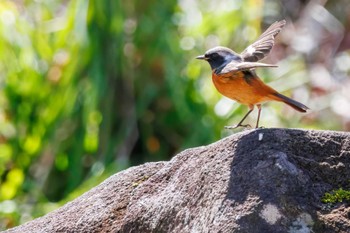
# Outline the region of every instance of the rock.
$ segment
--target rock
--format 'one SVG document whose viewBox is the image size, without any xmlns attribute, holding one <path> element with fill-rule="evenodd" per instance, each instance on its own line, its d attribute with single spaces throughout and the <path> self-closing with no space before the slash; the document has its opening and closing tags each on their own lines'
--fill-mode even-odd
<svg viewBox="0 0 350 233">
<path fill-rule="evenodd" d="M 321 199 L 325 192 L 341 187 L 350 189 L 350 134 L 340 132 L 284 129 L 256 129 L 235 134 L 210 145 L 186 150 L 177 155 L 170 162 L 147 163 L 137 167 L 130 168 L 114 175 L 96 187 L 64 206 L 44 216 L 7 231 L 7 233 L 24 232 L 219 232 L 273 233 L 342 232 L 350 232 L 350 209 L 347 203 L 342 203 L 329 207 L 322 203 Z"/>
</svg>

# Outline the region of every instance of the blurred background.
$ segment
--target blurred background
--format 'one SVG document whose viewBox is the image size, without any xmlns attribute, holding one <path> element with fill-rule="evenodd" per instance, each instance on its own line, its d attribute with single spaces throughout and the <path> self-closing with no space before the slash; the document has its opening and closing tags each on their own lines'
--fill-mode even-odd
<svg viewBox="0 0 350 233">
<path fill-rule="evenodd" d="M 275 46 L 270 56 L 263 62 L 277 64 L 279 68 L 257 70 L 262 79 L 277 90 L 309 106 L 311 111 L 304 115 L 280 103 L 264 104 L 260 123 L 266 127 L 281 127 L 348 131 L 350 126 L 350 5 L 347 0 L 292 0 L 273 1 L 269 0 L 220 0 L 216 1 L 202 0 L 135 1 L 78 0 L 74 1 L 60 0 L 1 0 L 0 6 L 0 230 L 21 224 L 55 209 L 95 186 L 112 174 L 129 167 L 151 161 L 168 160 L 183 149 L 209 144 L 235 132 L 224 130 L 223 126 L 237 123 L 247 111 L 247 107 L 238 104 L 221 96 L 211 83 L 211 72 L 208 63 L 193 59 L 215 45 L 223 45 L 240 52 L 258 37 L 269 25 L 278 20 L 287 19 L 287 25 L 277 38 Z M 255 124 L 257 114 L 255 110 L 245 122 Z"/>
</svg>

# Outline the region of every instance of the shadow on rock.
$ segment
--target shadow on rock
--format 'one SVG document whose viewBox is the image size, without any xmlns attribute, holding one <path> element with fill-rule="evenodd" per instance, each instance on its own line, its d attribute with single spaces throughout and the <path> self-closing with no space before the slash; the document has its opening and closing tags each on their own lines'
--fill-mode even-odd
<svg viewBox="0 0 350 233">
<path fill-rule="evenodd" d="M 258 129 L 247 132 L 233 146 L 234 156 L 232 160 L 230 178 L 226 201 L 230 203 L 233 215 L 242 232 L 334 232 L 334 227 L 328 231 L 328 224 L 322 216 L 322 206 L 321 199 L 325 192 L 340 187 L 349 187 L 350 169 L 349 170 L 350 158 L 349 153 L 350 143 L 348 134 L 332 137 L 329 132 L 323 136 L 311 131 L 271 129 Z M 346 231 L 348 224 L 338 226 L 339 232 Z"/>
</svg>

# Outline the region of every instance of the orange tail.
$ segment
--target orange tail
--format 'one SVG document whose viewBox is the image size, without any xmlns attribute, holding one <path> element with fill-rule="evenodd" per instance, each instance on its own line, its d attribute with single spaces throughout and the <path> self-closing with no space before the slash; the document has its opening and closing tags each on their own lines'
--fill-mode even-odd
<svg viewBox="0 0 350 233">
<path fill-rule="evenodd" d="M 309 108 L 301 103 L 294 100 L 279 93 L 276 93 L 272 94 L 275 100 L 283 102 L 290 106 L 296 110 L 300 112 L 306 112 Z"/>
</svg>

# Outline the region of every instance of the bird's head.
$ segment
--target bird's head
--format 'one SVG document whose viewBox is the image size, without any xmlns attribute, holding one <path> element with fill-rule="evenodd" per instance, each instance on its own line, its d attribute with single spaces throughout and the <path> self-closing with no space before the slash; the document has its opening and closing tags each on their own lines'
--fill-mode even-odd
<svg viewBox="0 0 350 233">
<path fill-rule="evenodd" d="M 197 56 L 196 58 L 199 59 L 208 61 L 210 65 L 213 70 L 227 64 L 228 63 L 234 60 L 240 62 L 238 61 L 242 61 L 242 59 L 239 54 L 236 53 L 230 49 L 225 47 L 218 46 L 218 47 L 213 48 L 206 51 L 204 55 Z"/>
</svg>

